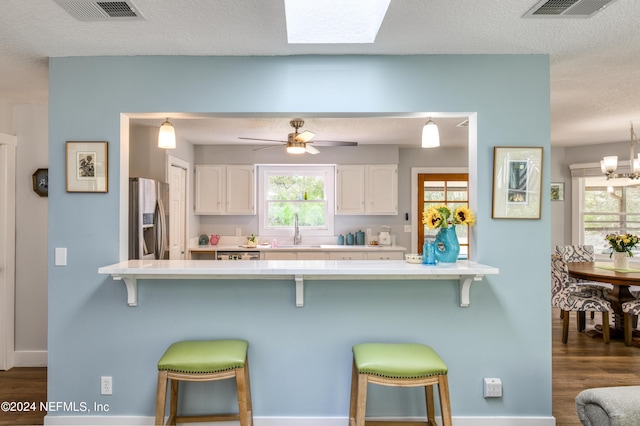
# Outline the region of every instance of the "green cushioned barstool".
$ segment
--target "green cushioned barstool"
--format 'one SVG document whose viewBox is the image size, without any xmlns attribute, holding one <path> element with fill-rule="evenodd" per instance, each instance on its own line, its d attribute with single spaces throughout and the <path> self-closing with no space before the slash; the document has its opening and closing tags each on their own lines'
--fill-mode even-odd
<svg viewBox="0 0 640 426">
<path fill-rule="evenodd" d="M 241 340 L 203 340 L 199 341 L 183 341 L 172 344 L 165 352 L 158 363 L 158 378 L 155 425 L 163 425 L 164 421 L 167 387 L 168 381 L 171 380 L 170 413 L 167 424 L 174 425 L 178 422 L 211 422 L 240 420 L 240 426 L 251 426 L 253 423 L 248 360 L 247 354 L 248 342 Z M 228 379 L 236 379 L 239 414 L 218 414 L 194 416 L 177 416 L 178 386 L 180 381 L 212 381 Z"/>
<path fill-rule="evenodd" d="M 447 374 L 448 369 L 445 363 L 431 347 L 421 344 L 408 343 L 398 344 L 372 343 L 366 343 L 353 346 L 353 362 L 350 405 L 350 426 L 365 426 L 367 387 L 368 383 L 387 386 L 404 387 L 413 387 L 424 386 L 426 395 L 427 417 L 426 425 L 437 426 L 434 414 L 434 399 L 433 386 L 438 385 L 442 422 L 443 426 L 452 426 Z"/>
</svg>

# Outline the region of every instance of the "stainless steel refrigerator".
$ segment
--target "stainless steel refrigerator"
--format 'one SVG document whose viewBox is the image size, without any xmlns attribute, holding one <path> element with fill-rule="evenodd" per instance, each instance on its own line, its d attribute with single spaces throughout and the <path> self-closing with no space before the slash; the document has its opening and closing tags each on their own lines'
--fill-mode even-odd
<svg viewBox="0 0 640 426">
<path fill-rule="evenodd" d="M 169 184 L 146 178 L 130 178 L 129 189 L 129 259 L 169 259 Z"/>
</svg>

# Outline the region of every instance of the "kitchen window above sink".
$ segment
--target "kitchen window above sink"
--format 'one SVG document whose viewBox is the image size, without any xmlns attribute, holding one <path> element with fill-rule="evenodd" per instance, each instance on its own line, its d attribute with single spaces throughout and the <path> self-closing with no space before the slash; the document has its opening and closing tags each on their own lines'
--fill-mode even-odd
<svg viewBox="0 0 640 426">
<path fill-rule="evenodd" d="M 299 224 L 299 229 L 302 236 L 334 236 L 334 180 L 335 170 L 333 166 L 280 165 L 276 166 L 258 166 L 258 197 L 260 201 L 259 218 L 259 236 L 270 236 L 293 235 L 295 217 L 297 213 Z M 301 247 L 306 245 L 302 244 L 290 247 Z"/>
</svg>

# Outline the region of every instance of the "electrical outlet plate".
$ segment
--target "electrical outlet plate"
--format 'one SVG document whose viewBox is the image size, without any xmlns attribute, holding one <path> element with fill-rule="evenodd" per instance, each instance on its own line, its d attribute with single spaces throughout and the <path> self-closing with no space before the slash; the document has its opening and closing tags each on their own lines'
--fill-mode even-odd
<svg viewBox="0 0 640 426">
<path fill-rule="evenodd" d="M 411 225 L 404 225 L 404 232 L 406 233 L 410 233 L 411 231 Z"/>
<path fill-rule="evenodd" d="M 241 228 L 236 228 L 236 236 L 239 236 L 243 235 L 240 233 L 242 232 Z"/>
<path fill-rule="evenodd" d="M 101 390 L 101 395 L 112 395 L 112 377 L 110 376 L 101 376 L 100 380 Z"/>
<path fill-rule="evenodd" d="M 502 384 L 501 379 L 497 378 L 484 378 L 483 396 L 486 398 L 502 397 Z"/>
</svg>

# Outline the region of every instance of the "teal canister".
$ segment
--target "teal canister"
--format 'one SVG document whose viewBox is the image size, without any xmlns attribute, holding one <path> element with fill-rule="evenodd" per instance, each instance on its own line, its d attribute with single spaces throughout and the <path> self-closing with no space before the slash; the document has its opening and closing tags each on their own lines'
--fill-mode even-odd
<svg viewBox="0 0 640 426">
<path fill-rule="evenodd" d="M 340 245 L 344 245 L 344 236 L 341 234 L 340 234 L 337 239 L 337 244 Z"/>
<path fill-rule="evenodd" d="M 365 243 L 365 234 L 363 231 L 359 230 L 359 231 L 355 233 L 355 244 L 358 245 L 364 245 Z"/>
<path fill-rule="evenodd" d="M 354 245 L 354 234 L 352 233 L 348 233 L 346 236 L 346 245 Z"/>
</svg>

